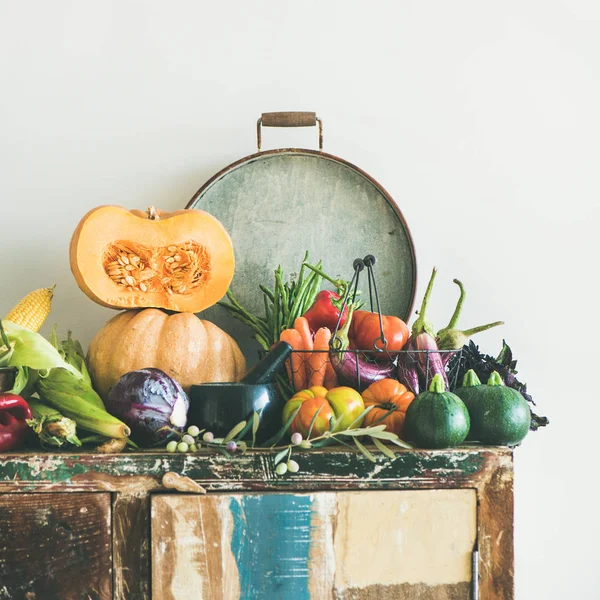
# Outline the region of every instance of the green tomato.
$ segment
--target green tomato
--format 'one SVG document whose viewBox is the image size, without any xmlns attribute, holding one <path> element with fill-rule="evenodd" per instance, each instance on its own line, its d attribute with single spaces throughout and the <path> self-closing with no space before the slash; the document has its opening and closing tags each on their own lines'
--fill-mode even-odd
<svg viewBox="0 0 600 600">
<path fill-rule="evenodd" d="M 190 426 L 187 431 L 188 434 L 193 437 L 197 437 L 199 435 L 200 431 L 198 427 L 194 425 L 192 426 Z"/>
<path fill-rule="evenodd" d="M 174 452 L 177 450 L 178 442 L 176 441 L 171 441 L 167 443 L 166 447 L 166 451 L 169 452 L 173 453 Z"/>
<path fill-rule="evenodd" d="M 195 444 L 190 444 L 189 449 L 192 452 L 196 452 L 198 450 L 198 446 Z"/>
<path fill-rule="evenodd" d="M 299 470 L 299 464 L 294 460 L 289 460 L 287 463 L 287 469 L 292 473 L 297 473 Z"/>
<path fill-rule="evenodd" d="M 189 445 L 185 442 L 181 441 L 177 446 L 177 451 L 183 453 L 188 451 L 189 449 Z"/>
<path fill-rule="evenodd" d="M 187 434 L 186 434 L 182 436 L 181 441 L 186 443 L 189 445 L 194 444 L 195 440 L 194 439 L 191 435 Z"/>
</svg>

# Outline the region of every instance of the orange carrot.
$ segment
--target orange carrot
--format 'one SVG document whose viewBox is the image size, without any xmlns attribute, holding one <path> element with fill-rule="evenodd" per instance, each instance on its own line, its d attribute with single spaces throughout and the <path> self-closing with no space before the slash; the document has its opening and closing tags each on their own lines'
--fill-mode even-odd
<svg viewBox="0 0 600 600">
<path fill-rule="evenodd" d="M 301 352 L 304 348 L 302 337 L 298 331 L 294 329 L 285 329 L 280 335 L 280 340 L 289 343 L 292 348 L 291 361 L 291 369 L 288 363 L 288 376 L 294 387 L 294 391 L 297 392 L 306 388 L 306 382 L 304 360 L 303 353 Z"/>
<path fill-rule="evenodd" d="M 322 386 L 325 378 L 327 365 L 329 362 L 329 343 L 332 334 L 330 328 L 323 327 L 318 329 L 315 335 L 313 348 L 313 352 L 309 355 L 308 364 L 310 374 L 308 387 L 317 386 Z"/>
<path fill-rule="evenodd" d="M 328 360 L 326 366 L 326 370 L 325 377 L 323 385 L 327 390 L 332 389 L 338 386 L 338 382 L 337 375 L 332 365 L 330 360 Z"/>
<path fill-rule="evenodd" d="M 311 378 L 312 371 L 309 364 L 309 360 L 312 354 L 313 346 L 313 339 L 307 319 L 304 317 L 297 317 L 294 322 L 294 329 L 298 331 L 301 336 L 304 349 L 312 352 L 306 352 L 301 355 L 304 361 L 304 375 L 307 386 Z"/>
</svg>

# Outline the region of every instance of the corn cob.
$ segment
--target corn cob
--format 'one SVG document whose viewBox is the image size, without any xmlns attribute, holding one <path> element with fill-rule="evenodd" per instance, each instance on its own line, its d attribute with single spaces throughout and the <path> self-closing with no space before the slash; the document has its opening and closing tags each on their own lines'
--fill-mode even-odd
<svg viewBox="0 0 600 600">
<path fill-rule="evenodd" d="M 68 443 L 78 447 L 82 445 L 76 434 L 76 424 L 73 420 L 63 416 L 60 412 L 53 408 L 45 405 L 38 400 L 30 398 L 28 403 L 32 413 L 33 419 L 28 420 L 28 424 L 35 432 L 39 436 L 42 446 L 55 446 L 60 447 Z"/>
<path fill-rule="evenodd" d="M 6 316 L 6 320 L 26 328 L 34 332 L 38 332 L 51 311 L 51 302 L 55 285 L 49 288 L 40 288 L 30 293 L 17 303 L 13 308 Z"/>
</svg>

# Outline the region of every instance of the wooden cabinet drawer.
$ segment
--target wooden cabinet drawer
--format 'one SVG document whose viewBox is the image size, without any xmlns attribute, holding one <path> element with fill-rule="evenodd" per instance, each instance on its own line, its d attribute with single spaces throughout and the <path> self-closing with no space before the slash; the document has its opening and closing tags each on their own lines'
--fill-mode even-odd
<svg viewBox="0 0 600 600">
<path fill-rule="evenodd" d="M 452 490 L 322 492 L 311 494 L 277 493 L 245 494 L 213 494 L 205 496 L 156 495 L 151 498 L 152 600 L 180 600 L 189 598 L 217 600 L 372 600 L 402 599 L 409 600 L 466 600 L 470 599 L 471 559 L 476 537 L 477 508 L 476 491 L 472 489 Z"/>
<path fill-rule="evenodd" d="M 111 507 L 111 498 L 109 493 L 12 493 L 0 495 L 0 599 L 9 600 L 110 600 L 112 596 Z"/>
</svg>

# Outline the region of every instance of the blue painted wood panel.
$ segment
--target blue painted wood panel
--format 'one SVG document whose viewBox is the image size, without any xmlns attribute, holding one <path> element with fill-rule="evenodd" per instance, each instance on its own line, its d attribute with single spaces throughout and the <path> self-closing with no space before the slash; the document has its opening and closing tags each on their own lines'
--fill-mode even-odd
<svg viewBox="0 0 600 600">
<path fill-rule="evenodd" d="M 311 541 L 312 496 L 273 495 L 232 497 L 229 504 L 234 526 L 231 538 L 231 549 L 237 565 L 241 589 L 244 593 L 243 598 L 250 597 L 279 598 L 293 600 L 310 600 L 308 589 L 309 567 L 309 549 Z"/>
<path fill-rule="evenodd" d="M 155 496 L 152 502 L 153 600 L 342 600 L 384 600 L 393 599 L 468 600 L 471 575 L 471 555 L 476 535 L 476 494 L 474 490 L 328 492 L 309 494 L 212 494 L 205 496 Z"/>
</svg>

